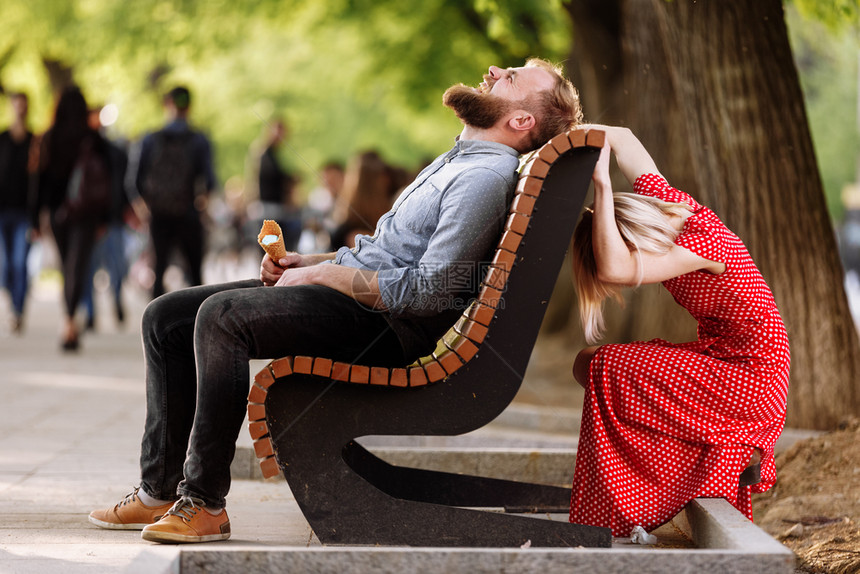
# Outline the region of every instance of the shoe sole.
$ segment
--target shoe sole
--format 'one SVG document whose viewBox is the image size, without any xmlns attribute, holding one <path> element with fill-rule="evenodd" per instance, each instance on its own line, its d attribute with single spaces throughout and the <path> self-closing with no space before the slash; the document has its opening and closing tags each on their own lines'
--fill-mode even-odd
<svg viewBox="0 0 860 574">
<path fill-rule="evenodd" d="M 87 517 L 91 523 L 101 528 L 113 530 L 142 530 L 152 523 L 114 523 L 102 521 L 91 516 Z"/>
<path fill-rule="evenodd" d="M 153 542 L 166 543 L 197 543 L 217 541 L 222 541 L 230 538 L 230 533 L 199 536 L 191 536 L 165 532 L 155 531 L 143 531 L 141 535 L 141 539 Z"/>
</svg>

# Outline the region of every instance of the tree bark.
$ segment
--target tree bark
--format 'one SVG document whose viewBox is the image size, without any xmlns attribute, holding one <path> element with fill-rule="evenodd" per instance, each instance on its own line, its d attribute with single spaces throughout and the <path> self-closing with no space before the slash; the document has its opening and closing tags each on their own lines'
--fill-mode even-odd
<svg viewBox="0 0 860 574">
<path fill-rule="evenodd" d="M 660 146 L 672 150 L 658 160 L 671 182 L 695 195 L 711 208 L 742 238 L 772 289 L 789 332 L 793 360 L 787 424 L 794 427 L 830 429 L 846 418 L 860 414 L 858 335 L 850 314 L 842 282 L 843 273 L 816 163 L 796 69 L 792 59 L 781 0 L 710 0 L 702 3 L 689 0 L 627 0 L 623 8 L 628 51 L 626 61 L 636 64 L 627 89 L 639 100 L 635 122 L 645 128 L 640 134 L 654 153 L 661 154 Z"/>
<path fill-rule="evenodd" d="M 665 101 L 647 103 L 629 89 L 630 77 L 650 83 L 649 68 L 659 63 L 650 61 L 654 39 L 647 26 L 623 20 L 622 0 L 577 0 L 564 4 L 573 23 L 574 39 L 567 65 L 568 73 L 580 91 L 585 117 L 587 122 L 630 126 L 656 154 L 655 159 L 659 165 L 689 166 L 689 159 L 675 161 L 673 150 L 685 150 L 676 120 L 670 128 L 667 115 L 654 114 L 653 110 L 665 107 Z M 695 322 L 660 285 L 649 285 L 626 291 L 624 309 L 609 301 L 605 309 L 606 331 L 603 341 L 608 342 L 625 342 L 651 339 L 657 337 L 677 342 L 695 339 Z M 579 323 L 575 294 L 571 287 L 570 268 L 565 265 L 547 311 L 546 331 L 564 327 L 563 309 L 572 310 L 574 337 L 574 345 L 585 346 Z M 617 170 L 613 170 L 613 184 L 616 189 L 623 190 L 631 188 Z M 667 73 L 665 66 L 652 72 L 655 78 L 664 77 Z M 680 186 L 693 178 L 683 176 L 679 171 L 676 185 Z M 637 36 L 632 47 L 624 41 L 631 32 Z"/>
</svg>

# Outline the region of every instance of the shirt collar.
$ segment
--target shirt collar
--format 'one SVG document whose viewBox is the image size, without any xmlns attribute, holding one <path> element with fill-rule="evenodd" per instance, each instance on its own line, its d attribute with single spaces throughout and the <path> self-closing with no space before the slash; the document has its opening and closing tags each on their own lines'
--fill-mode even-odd
<svg viewBox="0 0 860 574">
<path fill-rule="evenodd" d="M 463 140 L 457 139 L 453 151 L 464 154 L 493 152 L 501 154 L 507 154 L 517 158 L 521 155 L 515 149 L 503 144 L 494 141 L 474 140 Z"/>
</svg>

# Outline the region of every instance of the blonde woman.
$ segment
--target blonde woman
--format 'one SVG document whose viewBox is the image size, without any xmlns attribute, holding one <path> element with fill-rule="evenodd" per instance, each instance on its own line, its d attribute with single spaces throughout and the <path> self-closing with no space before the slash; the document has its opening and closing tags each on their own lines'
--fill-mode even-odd
<svg viewBox="0 0 860 574">
<path fill-rule="evenodd" d="M 723 497 L 752 520 L 750 493 L 767 491 L 776 480 L 772 448 L 784 425 L 790 356 L 787 335 L 772 294 L 742 242 L 710 210 L 667 183 L 638 139 L 627 128 L 596 126 L 607 131 L 607 141 L 594 172 L 594 207 L 585 213 L 574 235 L 574 275 L 580 300 L 581 316 L 588 343 L 596 343 L 603 331 L 602 309 L 604 298 L 617 296 L 622 287 L 660 282 L 698 322 L 698 340 L 680 344 L 659 340 L 589 347 L 578 354 L 573 369 L 575 379 L 586 389 L 571 504 L 570 522 L 610 527 L 615 536 L 627 536 L 637 524 L 649 531 L 670 519 L 695 497 Z M 613 194 L 608 174 L 611 151 L 635 193 Z"/>
</svg>

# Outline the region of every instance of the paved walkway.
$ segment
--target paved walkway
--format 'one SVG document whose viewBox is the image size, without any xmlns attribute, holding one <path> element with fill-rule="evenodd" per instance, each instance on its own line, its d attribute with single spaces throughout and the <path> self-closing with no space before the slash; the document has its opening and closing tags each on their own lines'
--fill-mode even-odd
<svg viewBox="0 0 860 574">
<path fill-rule="evenodd" d="M 97 332 L 85 334 L 79 354 L 65 354 L 59 351 L 60 299 L 59 284 L 44 280 L 32 290 L 24 336 L 14 337 L 0 326 L 0 511 L 4 518 L 0 524 L 0 574 L 57 572 L 64 574 L 125 571 L 141 553 L 171 553 L 176 549 L 141 541 L 138 532 L 106 531 L 88 523 L 87 514 L 94 508 L 112 506 L 137 484 L 139 446 L 144 417 L 143 363 L 139 337 L 139 319 L 146 300 L 140 293 L 126 292 L 128 315 L 125 326 L 117 325 L 108 299 L 99 298 Z M 233 529 L 233 539 L 211 546 L 308 545 L 318 544 L 281 477 L 270 481 L 236 480 L 227 501 Z M 533 403 L 548 390 L 538 384 L 525 386 L 526 400 Z M 5 321 L 8 306 L 0 294 L 0 321 Z M 256 361 L 249 368 L 249 378 L 264 362 Z M 251 445 L 246 432 L 241 432 L 239 444 Z M 499 429 L 488 431 L 486 437 L 499 437 Z M 558 396 L 546 402 L 558 406 Z M 571 432 L 561 437 L 571 442 Z M 570 390 L 562 390 L 566 401 Z"/>
<path fill-rule="evenodd" d="M 106 531 L 90 524 L 86 517 L 93 508 L 113 505 L 137 483 L 139 446 L 144 417 L 143 368 L 138 326 L 144 299 L 127 292 L 129 316 L 123 329 L 116 324 L 108 301 L 102 301 L 97 333 L 86 334 L 79 354 L 62 354 L 58 344 L 61 311 L 58 286 L 44 283 L 37 286 L 30 301 L 25 335 L 16 338 L 0 330 L 0 514 L 0 573 L 111 573 L 125 570 L 143 549 L 152 551 L 156 545 L 139 540 L 139 532 Z M 311 533 L 282 479 L 270 482 L 236 480 L 228 500 L 234 537 L 231 543 L 308 545 Z M 6 302 L 0 299 L 0 319 L 5 318 Z"/>
</svg>

